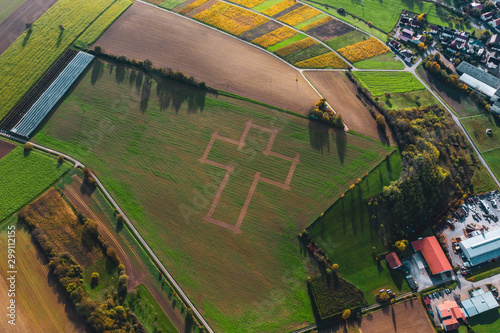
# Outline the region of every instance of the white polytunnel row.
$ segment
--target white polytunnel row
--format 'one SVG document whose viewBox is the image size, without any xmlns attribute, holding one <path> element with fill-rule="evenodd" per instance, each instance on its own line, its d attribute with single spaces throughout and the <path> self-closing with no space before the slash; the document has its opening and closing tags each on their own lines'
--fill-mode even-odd
<svg viewBox="0 0 500 333">
<path fill-rule="evenodd" d="M 12 133 L 29 138 L 31 134 L 38 126 L 74 83 L 89 64 L 93 60 L 94 56 L 80 51 L 71 62 L 66 67 L 53 82 L 15 126 L 11 130 Z"/>
</svg>

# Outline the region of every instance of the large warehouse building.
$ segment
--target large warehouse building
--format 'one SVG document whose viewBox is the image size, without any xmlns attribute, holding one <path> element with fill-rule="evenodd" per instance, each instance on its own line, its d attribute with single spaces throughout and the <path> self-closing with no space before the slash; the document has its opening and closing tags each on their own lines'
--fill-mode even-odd
<svg viewBox="0 0 500 333">
<path fill-rule="evenodd" d="M 496 229 L 488 232 L 483 233 L 473 237 L 463 240 L 459 244 L 466 258 L 471 264 L 472 266 L 480 264 L 491 260 L 500 257 L 500 229 Z"/>
<path fill-rule="evenodd" d="M 462 302 L 462 306 L 467 317 L 471 317 L 488 311 L 499 307 L 499 305 L 495 298 L 491 292 L 491 291 L 486 292 L 481 289 L 479 289 L 472 292 L 471 295 L 472 297 L 463 301 Z"/>
<path fill-rule="evenodd" d="M 444 274 L 451 271 L 452 267 L 448 260 L 435 236 L 431 236 L 417 240 L 412 242 L 412 245 L 415 251 L 420 251 L 432 275 Z"/>
<path fill-rule="evenodd" d="M 460 75 L 459 81 L 467 85 L 471 88 L 484 95 L 494 102 L 500 97 L 500 79 L 488 73 L 477 67 L 476 67 L 465 61 L 463 61 L 455 68 Z"/>
</svg>

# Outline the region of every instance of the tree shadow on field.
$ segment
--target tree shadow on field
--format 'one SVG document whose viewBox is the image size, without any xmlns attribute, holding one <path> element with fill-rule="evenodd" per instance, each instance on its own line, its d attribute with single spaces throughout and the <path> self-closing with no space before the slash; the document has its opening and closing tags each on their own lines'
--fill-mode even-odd
<svg viewBox="0 0 500 333">
<path fill-rule="evenodd" d="M 136 71 L 132 69 L 130 72 L 129 79 L 129 85 L 131 86 L 133 85 L 135 81 L 137 76 L 137 72 Z"/>
<path fill-rule="evenodd" d="M 150 99 L 151 93 L 152 77 L 148 74 L 146 74 L 145 79 L 143 83 L 141 93 L 140 110 L 144 113 L 146 110 Z"/>
<path fill-rule="evenodd" d="M 347 148 L 347 136 L 344 130 L 342 129 L 334 129 L 336 143 L 338 156 L 342 165 L 343 165 L 346 152 Z"/>
<path fill-rule="evenodd" d="M 127 71 L 125 66 L 121 64 L 117 64 L 115 73 L 115 77 L 118 84 L 121 84 L 125 79 Z"/>
<path fill-rule="evenodd" d="M 22 47 L 25 47 L 30 38 L 32 33 L 32 29 L 28 29 L 26 35 L 23 40 L 22 45 Z"/>
<path fill-rule="evenodd" d="M 311 147 L 322 154 L 325 149 L 328 153 L 330 150 L 330 138 L 329 134 L 330 126 L 322 123 L 318 121 L 310 120 L 308 126 L 309 132 L 309 139 Z"/>
<path fill-rule="evenodd" d="M 172 107 L 177 114 L 183 104 L 187 103 L 187 114 L 195 114 L 198 112 L 203 112 L 205 105 L 207 91 L 196 88 L 164 78 L 158 77 L 154 77 L 157 84 L 156 91 L 157 96 L 159 99 L 160 109 L 165 110 Z"/>
<path fill-rule="evenodd" d="M 194 326 L 194 322 L 192 316 L 188 314 L 186 314 L 185 321 L 185 328 L 184 332 L 187 333 L 189 333 L 193 331 Z"/>
<path fill-rule="evenodd" d="M 144 76 L 144 72 L 140 71 L 139 70 L 136 76 L 136 80 L 135 85 L 137 93 L 138 92 L 140 92 L 143 81 Z"/>
<path fill-rule="evenodd" d="M 100 59 L 96 58 L 94 58 L 94 62 L 92 66 L 91 79 L 91 84 L 92 86 L 96 84 L 97 82 L 102 76 L 104 69 L 104 64 Z"/>
</svg>

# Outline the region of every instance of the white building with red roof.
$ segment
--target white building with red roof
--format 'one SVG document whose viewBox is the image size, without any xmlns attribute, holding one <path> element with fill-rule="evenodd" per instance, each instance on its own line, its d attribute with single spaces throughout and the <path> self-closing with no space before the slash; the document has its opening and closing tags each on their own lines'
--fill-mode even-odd
<svg viewBox="0 0 500 333">
<path fill-rule="evenodd" d="M 430 237 L 422 238 L 412 242 L 412 245 L 415 251 L 420 251 L 432 275 L 444 274 L 451 271 L 452 267 L 441 247 L 435 236 Z"/>
</svg>

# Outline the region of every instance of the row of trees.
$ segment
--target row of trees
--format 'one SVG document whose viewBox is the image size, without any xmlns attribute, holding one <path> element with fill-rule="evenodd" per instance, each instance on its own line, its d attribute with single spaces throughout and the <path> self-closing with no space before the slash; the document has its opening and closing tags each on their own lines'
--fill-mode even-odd
<svg viewBox="0 0 500 333">
<path fill-rule="evenodd" d="M 145 328 L 140 322 L 132 311 L 124 305 L 123 300 L 127 293 L 127 282 L 128 278 L 125 274 L 125 269 L 116 254 L 116 250 L 105 241 L 98 231 L 97 222 L 86 218 L 80 211 L 77 215 L 83 226 L 82 236 L 94 241 L 117 267 L 119 274 L 118 290 L 106 295 L 106 301 L 100 302 L 91 299 L 83 287 L 83 269 L 73 256 L 67 253 L 60 254 L 54 249 L 48 236 L 23 209 L 18 214 L 18 220 L 26 226 L 31 233 L 35 241 L 39 245 L 46 257 L 50 260 L 49 267 L 50 271 L 60 284 L 79 315 L 83 317 L 92 329 L 97 332 L 117 331 L 124 332 L 146 332 Z M 98 283 L 99 277 L 98 272 L 92 272 L 90 282 L 94 285 Z"/>
<path fill-rule="evenodd" d="M 325 98 L 321 98 L 316 104 L 314 108 L 310 113 L 310 117 L 321 121 L 327 124 L 329 124 L 339 129 L 343 129 L 344 127 L 342 116 L 338 113 L 336 114 L 327 106 Z"/>
</svg>

